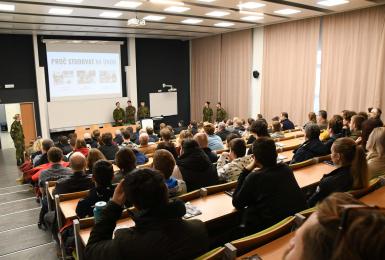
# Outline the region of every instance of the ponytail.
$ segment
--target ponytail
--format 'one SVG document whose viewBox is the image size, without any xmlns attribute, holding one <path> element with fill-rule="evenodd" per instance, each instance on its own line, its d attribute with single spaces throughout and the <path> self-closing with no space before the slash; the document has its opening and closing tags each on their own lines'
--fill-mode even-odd
<svg viewBox="0 0 385 260">
<path fill-rule="evenodd" d="M 353 179 L 353 189 L 360 189 L 368 187 L 368 170 L 365 152 L 362 146 L 355 145 L 355 155 L 351 165 L 351 169 L 350 169 Z"/>
</svg>

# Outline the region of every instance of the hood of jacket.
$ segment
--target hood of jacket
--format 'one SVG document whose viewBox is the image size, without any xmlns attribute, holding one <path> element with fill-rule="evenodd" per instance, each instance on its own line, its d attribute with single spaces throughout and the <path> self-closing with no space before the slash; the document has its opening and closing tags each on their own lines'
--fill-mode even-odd
<svg viewBox="0 0 385 260">
<path fill-rule="evenodd" d="M 186 169 L 189 169 L 197 171 L 203 171 L 205 170 L 212 165 L 211 161 L 203 150 L 199 148 L 190 151 L 181 155 L 177 162 L 177 165 Z"/>
</svg>

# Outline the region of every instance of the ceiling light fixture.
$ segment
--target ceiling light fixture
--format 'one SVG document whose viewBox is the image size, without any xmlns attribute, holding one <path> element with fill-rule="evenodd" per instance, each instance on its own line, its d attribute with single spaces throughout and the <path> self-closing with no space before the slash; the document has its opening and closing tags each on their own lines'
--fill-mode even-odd
<svg viewBox="0 0 385 260">
<path fill-rule="evenodd" d="M 221 22 L 214 24 L 214 26 L 219 27 L 229 27 L 234 25 L 234 23 L 228 22 Z"/>
<path fill-rule="evenodd" d="M 202 19 L 198 19 L 190 18 L 191 19 L 186 19 L 182 21 L 181 22 L 185 24 L 197 24 L 203 22 L 203 21 Z"/>
<path fill-rule="evenodd" d="M 0 10 L 5 11 L 15 11 L 15 5 L 7 4 L 0 4 Z"/>
<path fill-rule="evenodd" d="M 68 15 L 72 13 L 73 11 L 72 9 L 58 8 L 53 8 L 49 9 L 48 13 L 50 14 L 59 15 Z"/>
<path fill-rule="evenodd" d="M 254 9 L 266 6 L 266 4 L 259 3 L 255 2 L 244 2 L 246 3 L 242 3 L 237 6 L 242 9 L 244 8 L 247 9 Z"/>
<path fill-rule="evenodd" d="M 117 3 L 113 6 L 119 7 L 126 8 L 136 8 L 141 5 L 142 5 L 142 2 L 136 1 L 121 1 Z"/>
<path fill-rule="evenodd" d="M 321 1 L 317 2 L 318 5 L 329 6 L 335 6 L 349 3 L 349 1 L 345 0 L 323 0 L 325 1 Z"/>
<path fill-rule="evenodd" d="M 205 14 L 208 16 L 218 17 L 222 17 L 230 14 L 229 12 L 221 11 L 213 11 Z"/>
<path fill-rule="evenodd" d="M 196 0 L 200 2 L 205 2 L 210 3 L 215 1 L 217 0 Z"/>
<path fill-rule="evenodd" d="M 153 15 L 149 15 L 143 18 L 143 19 L 147 21 L 159 21 L 164 19 L 167 17 L 161 16 Z"/>
<path fill-rule="evenodd" d="M 181 13 L 187 11 L 191 9 L 189 7 L 177 6 L 171 6 L 169 7 L 164 9 L 164 11 L 169 12 Z"/>
<path fill-rule="evenodd" d="M 279 14 L 284 15 L 289 15 L 298 13 L 302 12 L 300 10 L 290 9 L 281 9 L 283 10 L 278 10 L 273 12 Z"/>
<path fill-rule="evenodd" d="M 120 12 L 106 11 L 104 12 L 103 12 L 99 15 L 100 17 L 111 18 L 116 18 L 121 16 L 123 14 Z"/>
<path fill-rule="evenodd" d="M 257 21 L 265 18 L 262 16 L 247 16 L 245 17 L 241 17 L 241 20 L 250 21 Z"/>
</svg>

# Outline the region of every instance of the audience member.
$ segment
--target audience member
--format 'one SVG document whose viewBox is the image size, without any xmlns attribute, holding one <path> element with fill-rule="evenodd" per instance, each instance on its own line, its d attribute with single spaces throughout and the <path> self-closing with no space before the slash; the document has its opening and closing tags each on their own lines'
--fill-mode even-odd
<svg viewBox="0 0 385 260">
<path fill-rule="evenodd" d="M 233 206 L 240 210 L 244 210 L 243 224 L 246 228 L 245 232 L 249 234 L 254 233 L 270 226 L 306 208 L 306 202 L 301 190 L 297 183 L 292 170 L 284 163 L 277 164 L 277 153 L 275 144 L 273 139 L 265 137 L 260 137 L 253 144 L 253 149 L 254 160 L 244 170 L 239 177 L 237 185 L 233 195 Z"/>
<path fill-rule="evenodd" d="M 113 138 L 113 142 L 119 146 L 123 143 L 123 139 L 122 135 L 121 130 L 117 129 L 116 131 L 115 129 L 115 137 Z"/>
<path fill-rule="evenodd" d="M 316 190 L 308 201 L 308 205 L 311 207 L 325 198 L 334 192 L 345 192 L 354 189 L 361 189 L 368 186 L 368 169 L 364 150 L 361 146 L 357 146 L 355 142 L 352 139 L 344 137 L 338 139 L 333 143 L 331 151 L 331 158 L 334 164 L 337 168 L 330 173 L 323 176 Z"/>
<path fill-rule="evenodd" d="M 251 144 L 254 143 L 255 140 L 261 137 L 270 137 L 270 136 L 267 129 L 267 125 L 263 120 L 259 120 L 254 121 L 251 126 L 250 129 L 250 134 L 247 144 Z"/>
<path fill-rule="evenodd" d="M 273 121 L 272 126 L 272 133 L 270 135 L 271 138 L 275 139 L 279 138 L 283 138 L 284 137 L 284 133 L 282 132 L 281 123 L 278 121 Z"/>
<path fill-rule="evenodd" d="M 204 126 L 204 130 L 208 137 L 208 148 L 209 148 L 214 151 L 217 150 L 223 150 L 224 148 L 223 142 L 222 141 L 220 137 L 213 132 L 215 132 L 215 128 L 213 124 L 209 123 L 206 123 Z"/>
<path fill-rule="evenodd" d="M 93 148 L 97 148 L 98 146 L 98 142 L 91 137 L 91 134 L 87 133 L 86 133 L 85 132 L 83 136 L 85 141 L 87 145 L 87 148 L 91 149 Z"/>
<path fill-rule="evenodd" d="M 178 154 L 174 143 L 172 142 L 171 141 L 171 132 L 166 128 L 165 128 L 160 131 L 160 134 L 162 142 L 161 142 L 158 144 L 156 149 L 158 150 L 160 149 L 164 149 L 168 151 L 173 155 L 174 159 L 176 159 L 178 158 Z"/>
<path fill-rule="evenodd" d="M 208 147 L 208 136 L 204 133 L 197 133 L 193 138 L 199 145 L 199 146 L 206 154 L 209 158 L 212 163 L 213 163 L 217 162 L 218 158 L 216 154 Z"/>
<path fill-rule="evenodd" d="M 177 146 L 176 144 L 176 149 L 179 156 L 181 152 L 181 150 L 183 140 L 188 139 L 192 139 L 193 137 L 192 132 L 189 130 L 182 130 L 179 135 L 177 141 L 176 139 Z"/>
<path fill-rule="evenodd" d="M 146 133 L 141 133 L 139 137 L 139 143 L 138 150 L 142 153 L 146 155 L 151 155 L 155 152 L 156 148 L 156 145 L 153 143 L 149 143 L 149 135 Z"/>
<path fill-rule="evenodd" d="M 357 114 L 357 115 L 361 116 L 365 118 L 366 121 L 369 117 L 368 113 L 364 111 L 362 111 Z"/>
<path fill-rule="evenodd" d="M 86 174 L 92 174 L 92 170 L 94 165 L 96 161 L 101 160 L 106 160 L 105 156 L 103 154 L 99 149 L 95 148 L 91 148 L 89 151 L 87 158 Z"/>
<path fill-rule="evenodd" d="M 187 128 L 191 131 L 192 135 L 195 135 L 198 131 L 197 122 L 195 121 L 191 121 L 189 127 Z"/>
<path fill-rule="evenodd" d="M 186 184 L 183 180 L 179 180 L 171 176 L 173 172 L 176 165 L 175 159 L 172 154 L 168 151 L 164 149 L 156 150 L 153 157 L 153 168 L 159 171 L 163 174 L 167 188 L 168 188 L 169 197 L 173 197 L 181 195 L 187 192 Z"/>
<path fill-rule="evenodd" d="M 40 157 L 36 161 L 33 166 L 35 167 L 48 163 L 48 157 L 47 153 L 51 147 L 55 146 L 54 145 L 53 141 L 50 139 L 44 139 L 42 142 L 42 153 Z"/>
<path fill-rule="evenodd" d="M 369 179 L 374 178 L 385 174 L 385 127 L 376 127 L 371 133 L 366 144 L 366 149 L 368 152 L 366 159 L 367 159 L 368 167 Z"/>
<path fill-rule="evenodd" d="M 63 153 L 63 155 L 65 155 L 69 154 L 72 150 L 72 149 L 70 145 L 67 137 L 63 135 L 61 136 L 60 136 L 58 140 L 58 144 L 55 146 L 61 149 Z"/>
<path fill-rule="evenodd" d="M 342 117 L 338 115 L 334 115 L 332 119 L 328 121 L 328 129 L 329 137 L 324 143 L 327 149 L 328 153 L 332 152 L 331 151 L 332 144 L 339 138 L 343 137 L 342 128 L 343 128 Z"/>
<path fill-rule="evenodd" d="M 94 215 L 93 212 L 94 206 L 96 202 L 103 201 L 108 202 L 113 195 L 114 189 L 111 182 L 114 176 L 113 168 L 112 164 L 108 161 L 104 160 L 97 160 L 92 169 L 92 179 L 95 183 L 95 187 L 91 188 L 88 195 L 84 198 L 79 201 L 76 208 L 76 215 L 80 218 L 91 217 Z"/>
<path fill-rule="evenodd" d="M 290 121 L 288 117 L 288 113 L 286 112 L 282 112 L 280 117 L 280 121 L 282 125 L 282 129 L 283 131 L 288 130 L 294 129 L 295 128 L 294 123 Z"/>
<path fill-rule="evenodd" d="M 86 143 L 84 139 L 82 139 L 78 138 L 76 141 L 74 152 L 78 152 L 82 153 L 86 158 L 89 152 L 89 148 L 88 148 Z"/>
<path fill-rule="evenodd" d="M 120 146 L 120 148 L 125 147 L 130 148 L 132 149 L 137 147 L 137 145 L 132 142 L 131 139 L 131 135 L 129 131 L 129 130 L 126 129 L 121 132 L 122 133 L 123 141 Z"/>
<path fill-rule="evenodd" d="M 382 110 L 380 108 L 372 107 L 370 108 L 368 108 L 369 116 L 371 118 L 377 119 L 381 120 Z"/>
<path fill-rule="evenodd" d="M 326 130 L 327 130 L 328 126 L 327 113 L 325 110 L 319 110 L 317 117 L 317 123 L 321 131 Z"/>
<path fill-rule="evenodd" d="M 227 136 L 231 133 L 231 132 L 226 129 L 226 124 L 224 122 L 220 122 L 218 125 L 218 132 L 217 130 L 216 135 L 220 137 L 222 141 L 225 141 Z"/>
<path fill-rule="evenodd" d="M 33 144 L 31 156 L 31 160 L 33 164 L 33 165 L 39 160 L 42 155 L 42 144 L 43 140 L 42 138 L 38 138 Z"/>
<path fill-rule="evenodd" d="M 102 213 L 101 219 L 94 227 L 92 231 L 85 250 L 85 258 L 90 260 L 95 259 L 192 259 L 207 251 L 209 244 L 208 237 L 204 223 L 199 220 L 183 220 L 186 210 L 183 202 L 178 200 L 169 202 L 168 193 L 162 174 L 151 169 L 137 169 L 127 178 L 118 185 L 112 199 Z M 138 212 L 130 212 L 135 223 L 135 227 L 120 229 L 114 232 L 114 228 L 121 215 L 123 210 L 122 206 L 126 204 L 126 200 L 134 205 Z"/>
<path fill-rule="evenodd" d="M 242 120 L 238 118 L 236 118 L 233 120 L 234 124 L 234 128 L 233 132 L 235 132 L 239 134 L 241 137 L 243 134 L 246 130 L 244 126 L 244 124 Z"/>
<path fill-rule="evenodd" d="M 187 128 L 183 120 L 180 120 L 178 123 L 178 127 L 174 129 L 174 133 L 177 134 L 179 134 L 182 130 L 186 130 Z"/>
<path fill-rule="evenodd" d="M 370 135 L 373 130 L 374 129 L 378 127 L 382 127 L 383 125 L 382 121 L 378 119 L 374 118 L 369 118 L 369 119 L 364 121 L 362 124 L 362 131 L 361 138 L 358 138 L 356 141 L 357 144 L 361 144 L 364 149 L 366 148 L 366 144 L 368 139 Z"/>
<path fill-rule="evenodd" d="M 107 160 L 114 160 L 115 156 L 115 155 L 119 149 L 119 148 L 114 142 L 113 144 L 112 134 L 108 132 L 107 133 L 103 133 L 101 139 L 102 144 L 98 149 L 103 153 Z"/>
<path fill-rule="evenodd" d="M 97 146 L 99 146 L 101 142 L 101 135 L 100 130 L 96 129 L 94 130 L 93 130 L 92 134 L 92 138 L 97 144 Z"/>
<path fill-rule="evenodd" d="M 342 132 L 344 137 L 350 136 L 350 129 L 351 119 L 355 114 L 356 116 L 356 112 L 347 110 L 345 110 L 342 112 L 343 124 L 343 128 Z"/>
<path fill-rule="evenodd" d="M 136 157 L 132 149 L 126 148 L 122 148 L 116 153 L 115 162 L 116 164 L 119 168 L 119 172 L 114 176 L 113 183 L 118 183 L 123 179 L 135 169 L 137 164 L 136 161 Z"/>
<path fill-rule="evenodd" d="M 226 130 L 232 133 L 235 131 L 234 127 L 234 123 L 232 119 L 228 119 L 226 122 Z"/>
<path fill-rule="evenodd" d="M 152 127 L 146 127 L 146 133 L 147 133 L 149 137 L 149 141 L 150 143 L 154 143 L 159 141 L 159 137 L 155 134 L 154 135 L 154 131 Z"/>
<path fill-rule="evenodd" d="M 317 124 L 317 117 L 315 113 L 313 112 L 309 112 L 308 115 L 308 120 L 303 127 L 303 129 L 305 129 L 307 125 L 312 124 Z"/>
<path fill-rule="evenodd" d="M 350 135 L 349 137 L 353 139 L 355 142 L 360 136 L 361 138 L 362 132 L 362 125 L 365 120 L 365 118 L 359 115 L 354 115 L 353 117 L 352 115 L 350 126 Z"/>
</svg>

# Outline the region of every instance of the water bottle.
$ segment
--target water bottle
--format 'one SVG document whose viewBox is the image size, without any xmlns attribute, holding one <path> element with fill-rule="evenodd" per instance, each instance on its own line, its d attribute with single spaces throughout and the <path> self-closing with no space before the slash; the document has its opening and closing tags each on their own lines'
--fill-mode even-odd
<svg viewBox="0 0 385 260">
<path fill-rule="evenodd" d="M 102 210 L 106 207 L 107 203 L 104 201 L 100 201 L 95 203 L 95 206 L 93 211 L 94 215 L 95 224 L 99 222 L 101 217 Z"/>
</svg>

